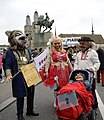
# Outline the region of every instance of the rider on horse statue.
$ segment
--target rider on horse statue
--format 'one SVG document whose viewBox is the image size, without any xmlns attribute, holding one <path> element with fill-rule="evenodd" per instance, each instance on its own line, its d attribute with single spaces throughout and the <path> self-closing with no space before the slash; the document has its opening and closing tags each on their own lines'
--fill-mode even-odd
<svg viewBox="0 0 104 120">
<path fill-rule="evenodd" d="M 46 14 L 45 12 L 46 18 L 43 20 L 46 21 L 48 20 L 49 22 L 50 19 L 47 12 Z"/>
<path fill-rule="evenodd" d="M 52 29 L 52 27 L 51 29 L 53 22 L 54 24 L 54 20 L 49 21 L 50 19 L 48 15 L 48 13 L 45 13 L 46 16 L 45 19 L 44 18 L 41 22 L 40 20 L 40 32 L 42 27 L 44 28 L 44 27 L 46 28 L 42 31 L 45 32 L 49 27 L 49 31 L 46 32 L 48 32 Z"/>
</svg>

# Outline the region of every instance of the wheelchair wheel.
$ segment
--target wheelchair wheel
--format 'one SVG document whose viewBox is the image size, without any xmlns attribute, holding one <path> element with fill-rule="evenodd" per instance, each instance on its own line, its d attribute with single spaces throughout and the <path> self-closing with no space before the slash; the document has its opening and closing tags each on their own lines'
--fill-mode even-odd
<svg viewBox="0 0 104 120">
<path fill-rule="evenodd" d="M 88 120 L 88 119 L 84 112 L 79 116 L 78 120 Z"/>
<path fill-rule="evenodd" d="M 92 109 L 88 117 L 88 120 L 96 120 L 97 118 L 97 111 L 93 109 Z"/>
</svg>

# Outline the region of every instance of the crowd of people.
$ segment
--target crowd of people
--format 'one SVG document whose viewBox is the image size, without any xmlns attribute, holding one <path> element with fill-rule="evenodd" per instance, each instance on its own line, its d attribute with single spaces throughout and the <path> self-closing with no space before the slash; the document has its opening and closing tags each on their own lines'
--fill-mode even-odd
<svg viewBox="0 0 104 120">
<path fill-rule="evenodd" d="M 56 95 L 57 91 L 61 89 L 61 88 L 69 83 L 69 79 L 70 73 L 74 70 L 78 69 L 83 70 L 87 70 L 93 74 L 94 72 L 94 77 L 92 87 L 92 93 L 94 97 L 94 101 L 95 103 L 92 108 L 98 108 L 98 104 L 96 95 L 95 91 L 96 87 L 96 76 L 97 78 L 97 82 L 99 83 L 101 82 L 103 87 L 104 85 L 104 63 L 103 61 L 104 51 L 101 47 L 96 51 L 92 49 L 93 46 L 92 42 L 94 42 L 93 40 L 88 37 L 82 37 L 78 40 L 80 45 L 76 48 L 70 48 L 66 50 L 63 47 L 62 42 L 62 38 L 58 37 L 59 36 L 55 36 L 53 37 L 52 37 L 50 41 L 51 41 L 49 49 L 48 58 L 47 56 L 45 67 L 45 72 L 44 74 L 46 79 L 44 83 L 46 87 L 47 86 L 52 90 L 54 91 L 54 107 L 56 107 Z M 24 115 L 23 117 L 24 109 L 24 97 L 27 96 L 27 110 L 26 115 L 30 116 L 30 115 L 34 116 L 38 116 L 40 114 L 36 112 L 34 112 L 34 96 L 35 86 L 33 85 L 29 87 L 27 86 L 23 76 L 21 72 L 19 72 L 20 68 L 25 65 L 30 63 L 31 59 L 38 56 L 39 55 L 44 51 L 41 47 L 39 50 L 36 48 L 30 51 L 30 50 L 26 48 L 26 39 L 16 38 L 16 34 L 18 33 L 22 36 L 22 32 L 14 30 L 16 31 L 7 31 L 6 34 L 8 37 L 8 41 L 10 44 L 10 48 L 9 46 L 8 50 L 4 50 L 3 54 L 0 54 L 0 81 L 2 81 L 2 69 L 4 70 L 4 74 L 6 77 L 8 81 L 12 81 L 12 87 L 13 97 L 17 97 L 16 107 L 17 105 L 17 119 L 20 120 L 25 120 Z M 17 77 L 12 77 L 17 73 L 19 74 L 17 75 L 15 76 Z M 16 42 L 15 39 L 17 40 Z"/>
</svg>

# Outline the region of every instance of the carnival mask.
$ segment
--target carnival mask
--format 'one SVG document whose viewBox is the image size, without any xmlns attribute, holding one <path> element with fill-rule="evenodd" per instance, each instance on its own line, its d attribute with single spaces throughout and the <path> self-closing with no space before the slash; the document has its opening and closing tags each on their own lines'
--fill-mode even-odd
<svg viewBox="0 0 104 120">
<path fill-rule="evenodd" d="M 7 31 L 5 32 L 8 37 L 8 42 L 10 43 L 10 47 L 13 49 L 17 49 L 18 47 L 23 48 L 27 47 L 26 46 L 26 43 L 28 40 L 25 35 L 26 34 L 21 33 L 23 32 L 19 30 L 15 30 L 11 31 Z"/>
</svg>

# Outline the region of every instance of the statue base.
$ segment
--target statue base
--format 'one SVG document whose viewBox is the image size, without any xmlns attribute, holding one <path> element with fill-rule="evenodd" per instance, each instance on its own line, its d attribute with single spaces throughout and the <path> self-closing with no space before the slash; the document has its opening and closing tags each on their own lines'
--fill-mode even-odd
<svg viewBox="0 0 104 120">
<path fill-rule="evenodd" d="M 44 33 L 34 33 L 32 42 L 31 47 L 32 49 L 37 48 L 46 48 L 47 47 L 47 43 L 51 37 L 52 35 L 52 33 L 50 32 L 46 32 Z"/>
</svg>

